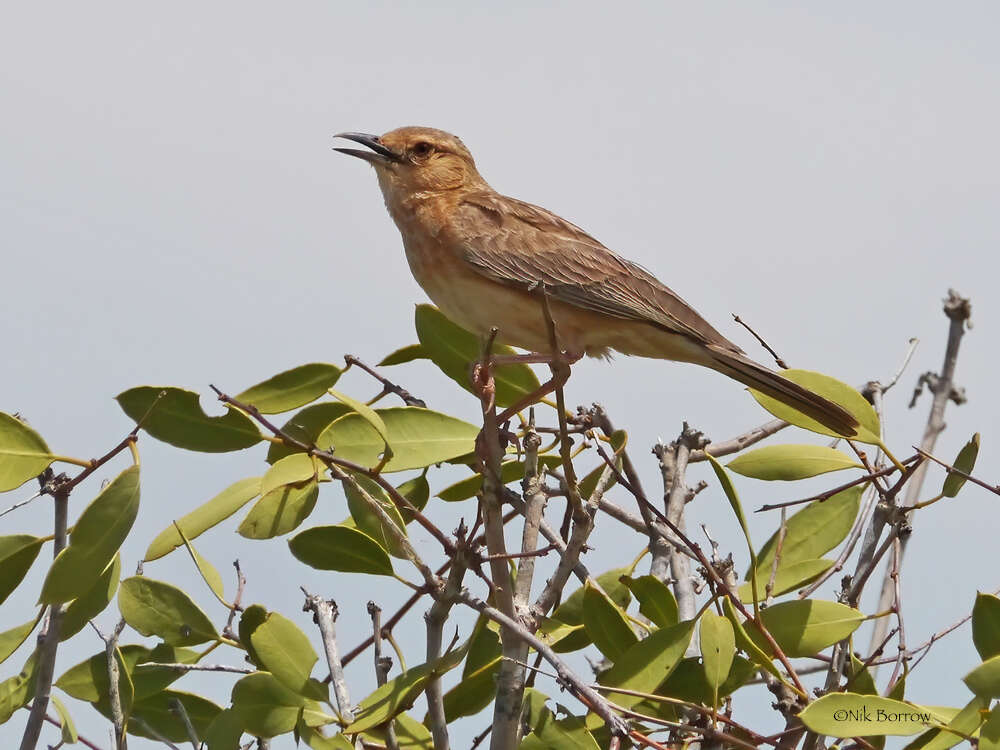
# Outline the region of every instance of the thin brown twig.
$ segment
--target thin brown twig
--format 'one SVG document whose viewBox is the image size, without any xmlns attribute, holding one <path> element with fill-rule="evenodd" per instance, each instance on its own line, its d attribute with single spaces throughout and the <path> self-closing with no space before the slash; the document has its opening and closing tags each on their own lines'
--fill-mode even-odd
<svg viewBox="0 0 1000 750">
<path fill-rule="evenodd" d="M 782 369 L 788 369 L 788 365 L 764 339 L 748 324 L 740 318 L 737 314 L 733 313 L 732 316 L 735 322 L 743 326 L 774 359 L 778 367 Z"/>
<path fill-rule="evenodd" d="M 356 356 L 348 354 L 343 357 L 348 367 L 344 371 L 352 366 L 356 366 L 364 371 L 380 382 L 383 388 L 383 395 L 390 393 L 397 395 L 408 406 L 412 406 L 426 408 L 426 403 L 421 399 L 414 396 L 407 390 L 389 380 L 383 376 L 376 370 L 365 363 Z"/>
</svg>

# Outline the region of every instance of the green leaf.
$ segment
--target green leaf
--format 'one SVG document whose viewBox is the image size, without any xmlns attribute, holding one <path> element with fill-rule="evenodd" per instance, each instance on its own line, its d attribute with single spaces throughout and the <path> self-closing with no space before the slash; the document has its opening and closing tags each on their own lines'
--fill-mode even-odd
<svg viewBox="0 0 1000 750">
<path fill-rule="evenodd" d="M 435 307 L 424 304 L 417 306 L 415 313 L 415 327 L 422 348 L 440 370 L 466 390 L 471 392 L 471 368 L 481 358 L 481 345 L 478 337 L 451 322 Z M 540 387 L 538 378 L 528 365 L 521 364 L 496 367 L 493 374 L 496 388 L 496 405 L 503 407 L 511 406 Z M 511 347 L 494 345 L 493 355 L 506 356 L 516 353 Z M 542 314 L 539 307 L 539 323 Z"/>
<path fill-rule="evenodd" d="M 976 600 L 972 612 L 972 632 L 973 642 L 980 656 L 984 660 L 1000 654 L 1000 598 L 991 594 L 977 593 Z"/>
<path fill-rule="evenodd" d="M 236 401 L 255 406 L 262 414 L 271 414 L 289 411 L 309 403 L 324 395 L 338 380 L 342 372 L 337 366 L 326 363 L 310 363 L 280 373 L 242 392 L 235 397 Z"/>
<path fill-rule="evenodd" d="M 790 657 L 814 656 L 827 647 L 847 637 L 857 629 L 865 618 L 864 613 L 840 603 L 820 600 L 804 599 L 778 603 L 760 611 L 760 619 L 784 653 Z M 763 651 L 770 653 L 769 645 L 756 629 L 752 627 L 746 632 Z"/>
<path fill-rule="evenodd" d="M 736 516 L 748 547 L 752 567 L 757 568 L 758 563 L 751 539 L 745 515 L 737 493 L 731 479 L 723 466 L 712 456 L 707 453 L 705 454 L 711 465 Z M 753 596 L 755 603 L 759 600 L 760 592 L 755 592 Z"/>
<path fill-rule="evenodd" d="M 329 696 L 328 690 L 324 684 L 310 677 L 318 657 L 307 637 L 292 621 L 273 611 L 253 632 L 251 640 L 264 669 L 268 671 L 287 688 L 307 698 L 322 701 L 328 700 Z"/>
<path fill-rule="evenodd" d="M 301 483 L 318 477 L 323 465 L 317 463 L 317 459 L 305 453 L 296 453 L 283 458 L 274 463 L 261 480 L 260 489 L 261 494 L 265 494 L 285 485 Z"/>
<path fill-rule="evenodd" d="M 268 672 L 257 672 L 240 679 L 232 689 L 232 709 L 238 713 L 244 730 L 254 735 L 262 737 L 272 737 L 289 732 L 294 728 L 300 716 L 308 726 L 319 726 L 336 721 L 335 717 L 325 714 L 320 703 L 308 699 L 290 690 Z"/>
<path fill-rule="evenodd" d="M 0 663 L 4 662 L 8 658 L 15 652 L 28 637 L 40 621 L 40 616 L 35 618 L 23 624 L 0 633 Z"/>
<path fill-rule="evenodd" d="M 424 475 L 418 475 L 400 485 L 396 488 L 398 492 L 410 502 L 418 511 L 422 511 L 429 500 L 430 494 L 430 489 L 428 481 Z M 413 513 L 406 508 L 399 509 L 405 524 L 411 523 L 414 519 Z"/>
<path fill-rule="evenodd" d="M 45 539 L 25 534 L 12 535 L 0 537 L 0 605 L 12 593 L 24 578 L 38 554 Z"/>
<path fill-rule="evenodd" d="M 422 692 L 428 679 L 443 674 L 458 665 L 465 656 L 467 648 L 458 648 L 438 659 L 409 669 L 375 690 L 360 703 L 355 714 L 355 720 L 343 730 L 345 734 L 355 734 L 383 724 L 411 706 L 416 699 Z"/>
<path fill-rule="evenodd" d="M 179 663 L 188 664 L 195 663 L 201 658 L 197 651 L 190 649 L 173 647 L 160 643 L 153 649 L 140 657 L 137 664 L 129 669 L 133 687 L 134 700 L 139 701 L 159 693 L 185 674 L 173 668 L 160 665 Z"/>
<path fill-rule="evenodd" d="M 820 558 L 846 538 L 856 519 L 865 485 L 859 485 L 836 494 L 824 501 L 814 501 L 787 519 L 785 538 L 783 542 L 779 570 L 798 562 Z M 780 527 L 762 547 L 758 555 L 758 577 L 766 581 L 770 574 L 779 533 Z M 750 578 L 748 569 L 746 578 Z"/>
<path fill-rule="evenodd" d="M 394 454 L 382 470 L 388 472 L 424 468 L 472 451 L 479 431 L 476 426 L 440 413 L 417 407 L 393 407 L 374 412 L 383 422 Z M 384 447 L 383 439 L 370 423 L 358 414 L 349 414 L 330 424 L 318 439 L 318 446 L 324 449 L 333 448 L 338 457 L 371 468 L 379 464 Z"/>
<path fill-rule="evenodd" d="M 779 596 L 811 582 L 827 571 L 835 562 L 827 559 L 817 559 L 815 560 L 803 560 L 786 564 L 780 564 L 775 577 L 772 595 Z M 758 592 L 763 596 L 767 585 L 770 580 L 770 569 L 759 569 L 756 575 Z M 748 603 L 752 601 L 752 585 L 748 582 L 738 587 L 738 594 L 742 602 Z"/>
<path fill-rule="evenodd" d="M 244 610 L 240 618 L 238 629 L 239 642 L 247 649 L 247 659 L 259 668 L 262 662 L 252 644 L 252 634 L 266 619 L 268 612 L 262 605 L 254 604 Z"/>
<path fill-rule="evenodd" d="M 1000 655 L 989 658 L 966 675 L 963 680 L 969 689 L 976 695 L 989 698 L 1000 696 Z"/>
<path fill-rule="evenodd" d="M 912 735 L 922 731 L 932 722 L 939 720 L 926 708 L 874 695 L 863 695 L 855 693 L 829 693 L 806 706 L 798 716 L 809 729 L 820 734 L 834 737 L 877 736 L 885 735 L 900 736 Z"/>
<path fill-rule="evenodd" d="M 361 420 L 371 428 L 382 444 L 379 450 L 380 455 L 384 453 L 385 457 L 392 457 L 394 449 L 389 438 L 389 433 L 381 415 L 366 404 L 336 391 L 331 388 L 328 392 L 351 409 L 355 417 Z M 322 435 L 320 440 L 326 443 Z M 331 442 L 336 448 L 336 442 Z"/>
<path fill-rule="evenodd" d="M 990 713 L 988 718 L 981 728 L 979 741 L 978 750 L 1000 750 L 1000 710 L 994 709 Z"/>
<path fill-rule="evenodd" d="M 879 693 L 873 677 L 871 673 L 861 660 L 852 652 L 850 656 L 851 664 L 851 668 L 849 674 L 849 680 L 846 687 L 852 692 L 864 695 L 878 695 Z M 891 698 L 894 696 L 886 696 Z"/>
<path fill-rule="evenodd" d="M 613 661 L 617 661 L 629 648 L 637 643 L 638 639 L 631 627 L 623 611 L 603 593 L 592 586 L 589 580 L 585 583 L 583 598 L 583 623 L 589 637 L 603 654 Z"/>
<path fill-rule="evenodd" d="M 230 707 L 221 711 L 207 728 L 203 736 L 209 750 L 240 750 L 240 741 L 243 734 L 243 719 L 239 713 Z M 353 746 L 349 746 L 349 750 L 353 750 Z"/>
<path fill-rule="evenodd" d="M 598 680 L 602 685 L 641 692 L 652 692 L 667 678 L 683 657 L 692 637 L 694 622 L 686 621 L 679 624 L 657 630 L 628 649 L 609 670 L 601 674 Z M 623 708 L 631 708 L 643 699 L 638 696 L 608 692 L 609 699 Z"/>
<path fill-rule="evenodd" d="M 199 573 L 206 584 L 220 602 L 228 606 L 225 601 L 223 581 L 217 568 L 208 560 L 201 555 L 193 545 L 188 542 L 186 546 L 193 561 Z"/>
<path fill-rule="evenodd" d="M 132 466 L 121 473 L 84 509 L 73 528 L 68 546 L 59 553 L 46 576 L 39 599 L 40 603 L 56 603 L 65 602 L 87 593 L 94 585 L 116 554 L 131 528 L 138 513 L 140 494 L 138 466 Z"/>
<path fill-rule="evenodd" d="M 393 531 L 354 485 L 349 482 L 342 482 L 351 515 L 358 529 L 373 539 L 395 558 L 406 558 L 402 543 L 397 538 Z M 406 537 L 407 533 L 400 512 L 381 487 L 366 476 L 355 474 L 353 476 L 361 490 L 384 510 L 394 524 L 398 532 Z"/>
<path fill-rule="evenodd" d="M 202 610 L 182 590 L 167 583 L 136 575 L 121 582 L 118 599 L 121 614 L 129 625 L 146 636 L 154 635 L 160 637 L 168 645 L 185 646 L 218 640 L 219 636 L 212 623 Z"/>
<path fill-rule="evenodd" d="M 730 598 L 726 597 L 722 603 L 724 614 L 732 625 L 737 645 L 743 651 L 750 657 L 751 661 L 760 666 L 786 685 L 785 678 L 773 663 L 772 659 L 750 636 L 747 629 L 757 631 L 756 625 L 746 621 L 746 628 Z"/>
<path fill-rule="evenodd" d="M 854 388 L 829 376 L 815 372 L 797 369 L 788 369 L 781 372 L 782 376 L 841 406 L 854 416 L 860 424 L 856 434 L 845 436 L 861 442 L 877 445 L 881 444 L 879 419 L 871 404 Z M 843 437 L 815 420 L 773 398 L 751 388 L 750 393 L 771 414 L 794 425 L 817 433 L 834 437 Z"/>
<path fill-rule="evenodd" d="M 420 359 L 429 359 L 430 357 L 424 348 L 419 344 L 412 344 L 401 348 L 389 354 L 378 363 L 378 366 L 392 366 Z"/>
<path fill-rule="evenodd" d="M 961 449 L 953 464 L 955 468 L 967 474 L 971 474 L 974 469 L 980 446 L 980 433 L 975 433 L 971 439 Z M 941 494 L 945 497 L 954 498 L 964 485 L 966 478 L 950 470 L 945 478 Z"/>
<path fill-rule="evenodd" d="M 841 451 L 826 446 L 808 445 L 772 445 L 743 453 L 727 465 L 730 470 L 742 475 L 763 480 L 792 481 L 850 468 L 864 468 L 862 464 Z"/>
<path fill-rule="evenodd" d="M 740 656 L 735 656 L 728 675 L 715 691 L 709 683 L 705 669 L 697 656 L 682 659 L 666 681 L 656 689 L 657 694 L 691 702 L 712 705 L 716 697 L 720 699 L 736 691 L 754 676 L 756 670 L 752 662 Z M 662 707 L 667 705 L 650 700 L 646 705 L 658 705 Z"/>
<path fill-rule="evenodd" d="M 113 560 L 108 565 L 94 584 L 89 590 L 72 601 L 65 610 L 60 631 L 60 641 L 67 640 L 85 627 L 89 621 L 105 610 L 113 598 L 118 587 L 121 571 L 120 554 L 116 554 Z"/>
<path fill-rule="evenodd" d="M 56 680 L 55 685 L 71 696 L 80 700 L 97 703 L 103 699 L 107 700 L 109 684 L 107 653 L 103 650 L 70 668 Z M 139 662 L 149 657 L 150 650 L 142 646 L 129 644 L 119 648 L 120 660 L 120 673 L 130 674 Z"/>
<path fill-rule="evenodd" d="M 5 723 L 19 709 L 32 700 L 36 684 L 37 660 L 37 649 L 28 658 L 20 673 L 0 682 L 0 724 Z"/>
<path fill-rule="evenodd" d="M 125 413 L 137 423 L 141 420 L 143 429 L 154 438 L 183 449 L 211 453 L 241 450 L 252 446 L 261 441 L 262 437 L 254 422 L 238 410 L 227 408 L 227 415 L 211 418 L 201 410 L 198 393 L 177 388 L 166 387 L 140 386 L 123 392 L 115 398 Z"/>
<path fill-rule="evenodd" d="M 75 744 L 78 740 L 78 735 L 73 721 L 68 711 L 62 702 L 57 696 L 51 694 L 50 699 L 58 715 L 61 726 L 61 739 L 64 744 Z"/>
<path fill-rule="evenodd" d="M 20 419 L 0 411 L 0 492 L 4 492 L 18 487 L 42 473 L 54 458 L 42 437 Z"/>
<path fill-rule="evenodd" d="M 935 729 L 928 731 L 905 746 L 904 750 L 946 750 L 963 741 L 963 735 L 973 736 L 984 721 L 984 712 L 989 708 L 989 700 L 977 696 L 947 721 L 946 726 L 955 732 Z M 943 724 L 943 717 L 939 716 L 937 721 Z M 927 706 L 925 710 L 936 711 Z M 939 715 L 941 710 L 936 710 Z"/>
<path fill-rule="evenodd" d="M 189 738 L 186 726 L 179 712 L 174 707 L 174 700 L 181 704 L 197 735 L 203 737 L 214 720 L 222 711 L 221 707 L 206 698 L 186 692 L 167 690 L 135 702 L 132 707 L 132 717 L 142 721 L 131 721 L 128 725 L 129 734 L 159 740 L 165 739 L 172 742 L 186 742 Z M 147 725 L 151 731 L 146 730 Z"/>
<path fill-rule="evenodd" d="M 303 531 L 290 539 L 288 543 L 292 554 L 303 563 L 320 570 L 335 570 L 343 572 L 393 576 L 393 570 L 389 555 L 377 542 L 359 530 L 344 526 L 317 526 Z"/>
<path fill-rule="evenodd" d="M 542 618 L 537 636 L 545 643 L 558 653 L 564 653 L 582 649 L 589 645 L 591 641 L 582 624 L 569 625 L 554 618 Z"/>
<path fill-rule="evenodd" d="M 647 575 L 636 578 L 624 575 L 619 579 L 631 592 L 639 602 L 639 612 L 659 627 L 667 627 L 677 624 L 679 618 L 677 602 L 669 587 L 655 576 Z"/>
<path fill-rule="evenodd" d="M 627 567 L 613 569 L 597 576 L 595 580 L 617 606 L 623 609 L 627 608 L 630 601 L 630 591 L 619 579 L 630 571 Z M 583 602 L 585 587 L 579 587 L 552 613 L 552 618 L 569 625 L 576 625 L 583 624 Z"/>
<path fill-rule="evenodd" d="M 310 405 L 302 409 L 294 415 L 281 427 L 281 431 L 290 437 L 310 446 L 315 444 L 319 436 L 328 425 L 353 410 L 344 403 L 327 401 Z M 284 457 L 300 451 L 295 447 L 281 443 L 270 443 L 266 460 L 271 464 Z"/>
<path fill-rule="evenodd" d="M 449 724 L 462 717 L 474 715 L 492 703 L 496 693 L 496 680 L 502 661 L 502 656 L 498 656 L 463 677 L 461 682 L 446 692 L 443 697 L 445 715 Z"/>
<path fill-rule="evenodd" d="M 253 539 L 268 539 L 288 533 L 298 527 L 312 512 L 318 498 L 318 484 L 314 479 L 300 486 L 291 484 L 280 486 L 264 495 L 252 508 L 240 524 L 237 530 L 241 536 Z"/>
<path fill-rule="evenodd" d="M 572 716 L 557 720 L 547 708 L 541 714 L 533 730 L 533 734 L 539 739 L 548 750 L 600 750 L 599 746 L 594 738 L 587 729 L 584 718 Z"/>
<path fill-rule="evenodd" d="M 194 540 L 203 533 L 230 517 L 260 493 L 261 477 L 251 477 L 234 483 L 214 497 L 176 521 L 187 540 Z M 151 561 L 162 557 L 183 544 L 183 540 L 176 527 L 172 523 L 154 539 L 145 553 L 145 561 Z"/>
<path fill-rule="evenodd" d="M 393 725 L 400 750 L 434 750 L 433 740 L 429 730 L 422 724 L 408 714 L 402 712 L 393 720 Z M 361 735 L 363 741 L 373 741 L 379 745 L 385 745 L 385 726 L 369 730 Z M 354 746 L 349 744 L 322 749 L 320 750 L 354 750 Z M 335 736 L 345 742 L 343 734 Z"/>
<path fill-rule="evenodd" d="M 732 626 L 728 619 L 709 611 L 702 613 L 700 628 L 700 646 L 706 679 L 711 687 L 716 690 L 721 686 L 729 674 L 736 654 L 735 637 Z"/>
</svg>

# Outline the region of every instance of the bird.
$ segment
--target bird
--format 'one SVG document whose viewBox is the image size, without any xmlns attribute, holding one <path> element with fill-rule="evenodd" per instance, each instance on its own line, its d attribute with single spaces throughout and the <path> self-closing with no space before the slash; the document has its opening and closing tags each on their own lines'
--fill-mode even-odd
<svg viewBox="0 0 1000 750">
<path fill-rule="evenodd" d="M 484 338 L 495 328 L 498 342 L 541 355 L 607 357 L 612 353 L 692 363 L 715 370 L 808 416 L 841 436 L 855 435 L 859 421 L 844 408 L 760 364 L 715 329 L 684 300 L 645 269 L 615 253 L 580 228 L 546 209 L 496 192 L 480 174 L 471 153 L 459 137 L 430 127 L 406 126 L 378 135 L 346 131 L 335 136 L 366 146 L 366 150 L 336 146 L 337 151 L 364 160 L 373 167 L 389 214 L 399 229 L 411 274 L 436 306 L 450 321 Z M 561 352 L 553 352 L 544 308 L 539 302 L 539 288 L 543 288 Z"/>
</svg>

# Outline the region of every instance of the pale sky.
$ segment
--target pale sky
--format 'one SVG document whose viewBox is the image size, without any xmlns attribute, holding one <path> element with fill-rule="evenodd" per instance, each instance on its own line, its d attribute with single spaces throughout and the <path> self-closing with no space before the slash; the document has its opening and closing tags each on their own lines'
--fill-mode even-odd
<svg viewBox="0 0 1000 750">
<path fill-rule="evenodd" d="M 370 362 L 414 340 L 413 305 L 426 299 L 408 273 L 397 232 L 386 214 L 370 168 L 331 151 L 333 132 L 382 132 L 410 123 L 444 128 L 461 136 L 494 188 L 554 210 L 662 278 L 726 334 L 760 359 L 767 357 L 729 317 L 735 311 L 757 328 L 793 366 L 821 370 L 852 384 L 892 375 L 912 335 L 922 342 L 899 387 L 886 399 L 888 442 L 903 456 L 920 440 L 930 400 L 905 409 L 918 373 L 940 367 L 947 325 L 939 305 L 949 286 L 972 298 L 975 325 L 964 342 L 957 375 L 971 402 L 950 410 L 937 453 L 950 459 L 975 430 L 984 433 L 978 473 L 995 482 L 1000 399 L 995 388 L 1000 174 L 1000 50 L 995 43 L 1000 11 L 995 3 L 541 3 L 174 3 L 97 2 L 84 4 L 7 4 L 0 29 L 0 245 L 3 293 L 0 411 L 23 413 L 57 452 L 85 457 L 103 453 L 132 427 L 111 397 L 134 384 L 179 385 L 207 393 L 210 381 L 233 393 L 288 367 L 355 354 Z M 632 435 L 630 445 L 652 495 L 660 475 L 647 447 L 676 435 L 683 419 L 722 440 L 768 418 L 737 383 L 693 367 L 620 358 L 578 365 L 567 395 L 572 404 L 600 401 Z M 913 646 L 969 612 L 976 592 L 997 587 L 991 529 L 998 498 L 970 485 L 959 497 L 918 515 L 902 578 L 908 640 Z M 252 543 L 235 536 L 236 519 L 201 539 L 198 548 L 227 575 L 239 555 L 250 579 L 247 598 L 283 612 L 316 637 L 301 605 L 300 583 L 340 601 L 342 645 L 349 649 L 370 627 L 363 604 L 374 596 L 388 611 L 406 596 L 399 586 L 307 569 L 289 556 L 284 539 Z M 143 437 L 143 506 L 123 559 L 128 571 L 161 528 L 237 479 L 262 472 L 263 448 L 218 457 L 186 453 Z M 970 698 L 960 678 L 978 663 L 967 626 L 941 643 L 908 682 L 908 697 L 920 703 L 962 705 Z M 426 363 L 394 368 L 390 375 L 438 409 L 474 420 L 477 403 Z M 745 565 L 736 525 L 715 484 L 690 507 L 692 529 L 701 521 Z M 638 541 L 607 519 L 599 524 L 586 563 L 597 572 L 626 563 Z M 0 611 L 0 631 L 26 620 L 46 565 L 39 559 L 28 580 Z M 45 499 L 0 520 L 0 533 L 51 533 L 50 505 Z M 739 479 L 746 507 L 801 496 L 802 490 Z M 190 561 L 178 553 L 147 567 L 147 575 L 195 588 Z M 60 652 L 57 674 L 102 647 L 95 635 L 83 631 Z M 82 703 L 67 701 L 81 731 L 106 746 L 108 723 Z M 232 679 L 193 675 L 175 685 L 225 702 Z M 423 626 L 420 607 L 400 631 L 412 663 L 422 662 Z M 779 727 L 779 718 L 759 696 L 736 707 L 756 727 Z M 340 521 L 347 512 L 339 492 L 330 488 L 308 525 Z M 355 701 L 374 685 L 368 657 L 348 669 Z M 454 727 L 453 743 L 462 748 L 489 721 L 485 715 Z M 378 390 L 353 372 L 339 387 L 364 398 Z M 449 531 L 469 505 L 442 507 L 435 516 Z M 755 515 L 752 530 L 760 545 L 778 521 Z M 98 478 L 73 495 L 74 514 L 97 493 Z M 7 742 L 20 737 L 26 711 L 0 729 Z M 220 623 L 225 611 L 197 588 L 204 609 Z M 3 665 L 2 678 L 20 669 L 26 650 Z M 31 494 L 27 487 L 3 497 L 4 507 Z M 418 544 L 437 562 L 434 545 L 415 531 Z M 931 473 L 925 495 L 936 493 L 942 474 Z"/>
</svg>

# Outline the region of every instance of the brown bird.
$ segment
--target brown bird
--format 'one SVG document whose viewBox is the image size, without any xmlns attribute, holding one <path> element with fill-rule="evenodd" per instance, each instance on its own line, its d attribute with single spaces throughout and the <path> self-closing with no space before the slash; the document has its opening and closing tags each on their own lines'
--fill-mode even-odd
<svg viewBox="0 0 1000 750">
<path fill-rule="evenodd" d="M 741 349 L 722 335 L 681 298 L 644 269 L 614 253 L 576 226 L 545 209 L 496 193 L 480 175 L 470 152 L 457 136 L 427 127 L 403 127 L 379 136 L 350 132 L 337 135 L 371 149 L 336 148 L 340 152 L 361 158 L 373 166 L 389 212 L 400 231 L 410 269 L 421 287 L 448 318 L 481 337 L 498 327 L 500 341 L 532 352 L 552 354 L 548 331 L 537 289 L 544 284 L 560 345 L 570 359 L 586 355 L 604 357 L 612 350 L 623 354 L 696 363 L 722 373 L 791 406 L 841 435 L 853 435 L 858 421 L 844 409 L 748 358 Z"/>
</svg>

